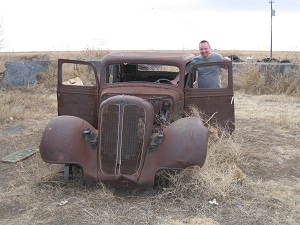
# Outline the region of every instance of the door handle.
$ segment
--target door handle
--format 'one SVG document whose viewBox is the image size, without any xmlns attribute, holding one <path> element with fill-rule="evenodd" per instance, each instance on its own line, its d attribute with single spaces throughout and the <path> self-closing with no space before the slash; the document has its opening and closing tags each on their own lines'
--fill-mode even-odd
<svg viewBox="0 0 300 225">
<path fill-rule="evenodd" d="M 231 99 L 231 103 L 229 104 L 233 104 L 234 98 L 234 96 L 232 96 Z"/>
</svg>

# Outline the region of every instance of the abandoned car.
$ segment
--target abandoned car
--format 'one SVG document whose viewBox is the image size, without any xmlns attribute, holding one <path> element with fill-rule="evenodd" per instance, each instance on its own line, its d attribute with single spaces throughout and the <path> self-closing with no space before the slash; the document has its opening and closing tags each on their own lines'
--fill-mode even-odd
<svg viewBox="0 0 300 225">
<path fill-rule="evenodd" d="M 72 166 L 76 165 L 82 168 L 84 177 L 99 181 L 129 185 L 134 184 L 145 186 L 153 186 L 156 174 L 164 170 L 178 170 L 197 165 L 201 167 L 205 163 L 209 133 L 206 122 L 198 116 L 194 116 L 188 113 L 191 108 L 195 108 L 209 119 L 209 124 L 216 124 L 227 129 L 232 132 L 234 128 L 234 100 L 231 62 L 226 62 L 194 65 L 186 72 L 186 65 L 195 55 L 183 53 L 131 52 L 115 52 L 104 56 L 101 62 L 93 62 L 63 59 L 58 59 L 58 83 L 57 88 L 58 116 L 51 120 L 45 129 L 40 144 L 40 151 L 42 159 L 47 163 L 64 164 L 64 176 L 67 180 L 71 174 Z M 227 66 L 222 82 L 222 88 L 214 89 L 197 88 L 197 67 L 212 66 Z M 169 82 L 179 74 L 179 84 L 173 85 Z M 81 81 L 76 84 L 76 79 Z"/>
</svg>

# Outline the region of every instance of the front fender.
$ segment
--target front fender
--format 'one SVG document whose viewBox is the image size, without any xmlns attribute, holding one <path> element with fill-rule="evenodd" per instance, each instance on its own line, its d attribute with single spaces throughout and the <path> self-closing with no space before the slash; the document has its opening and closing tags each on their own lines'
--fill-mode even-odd
<svg viewBox="0 0 300 225">
<path fill-rule="evenodd" d="M 204 125 L 199 117 L 187 117 L 178 120 L 174 122 L 165 128 L 163 132 L 164 136 L 164 140 L 163 140 L 155 151 L 151 152 L 148 151 L 146 156 L 143 170 L 140 177 L 139 183 L 144 184 L 149 184 L 154 182 L 155 173 L 160 170 L 165 169 L 183 169 L 192 166 L 197 165 L 202 167 L 205 161 L 207 152 L 207 148 L 209 133 L 208 129 Z"/>
<path fill-rule="evenodd" d="M 174 168 L 185 168 L 189 166 L 198 165 L 202 167 L 204 163 L 206 158 L 207 148 L 209 133 L 208 129 L 204 126 L 200 118 L 196 117 L 188 117 L 176 121 L 168 126 L 163 132 L 164 134 L 164 140 L 159 146 L 157 150 L 161 157 L 159 157 L 157 162 L 161 167 Z"/>
<path fill-rule="evenodd" d="M 92 133 L 97 134 L 97 130 L 90 124 L 84 120 L 80 118 L 72 116 L 59 116 L 50 121 L 50 122 L 45 129 L 41 140 L 40 147 L 40 151 L 43 161 L 50 163 L 65 164 L 75 164 L 80 165 L 83 169 L 85 174 L 89 176 L 97 178 L 97 148 L 95 149 L 91 148 L 83 137 L 82 132 L 88 128 L 90 128 Z"/>
</svg>

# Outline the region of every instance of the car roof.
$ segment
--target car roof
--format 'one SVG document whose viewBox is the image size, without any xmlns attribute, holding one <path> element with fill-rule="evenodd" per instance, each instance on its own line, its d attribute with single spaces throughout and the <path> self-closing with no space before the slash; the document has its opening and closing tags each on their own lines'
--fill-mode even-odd
<svg viewBox="0 0 300 225">
<path fill-rule="evenodd" d="M 108 65 L 109 64 L 131 63 L 159 64 L 174 65 L 180 66 L 183 65 L 185 66 L 187 62 L 189 62 L 194 56 L 195 55 L 189 53 L 167 52 L 144 52 L 140 51 L 142 52 L 114 52 L 110 53 L 103 57 L 102 64 Z"/>
</svg>

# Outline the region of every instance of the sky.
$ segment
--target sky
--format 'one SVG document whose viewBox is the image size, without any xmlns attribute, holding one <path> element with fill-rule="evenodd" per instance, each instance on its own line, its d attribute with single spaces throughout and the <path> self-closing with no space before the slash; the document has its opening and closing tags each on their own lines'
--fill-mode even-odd
<svg viewBox="0 0 300 225">
<path fill-rule="evenodd" d="M 276 16 L 271 16 L 271 5 L 270 0 L 142 0 L 43 0 L 0 0 L 0 17 L 1 33 L 0 37 L 3 41 L 0 47 L 0 52 L 50 51 L 81 50 L 189 50 L 198 49 L 198 43 L 204 39 L 210 42 L 212 49 L 225 50 L 270 50 L 271 42 L 271 26 L 272 28 L 272 51 L 300 51 L 300 33 L 298 26 L 300 19 L 300 0 L 273 0 L 272 6 Z"/>
</svg>

